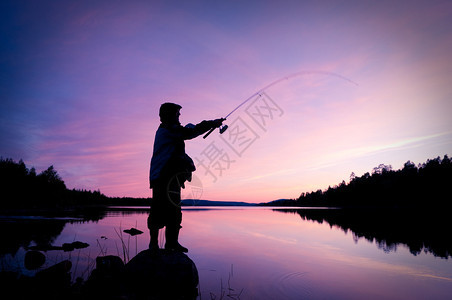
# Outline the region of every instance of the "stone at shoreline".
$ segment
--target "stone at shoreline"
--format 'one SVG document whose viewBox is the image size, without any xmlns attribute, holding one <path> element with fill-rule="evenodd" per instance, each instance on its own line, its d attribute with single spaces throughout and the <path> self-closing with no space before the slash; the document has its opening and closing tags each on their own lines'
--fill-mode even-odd
<svg viewBox="0 0 452 300">
<path fill-rule="evenodd" d="M 135 228 L 129 228 L 131 229 L 122 230 L 126 233 L 130 234 L 132 236 L 138 235 L 143 233 L 144 232 Z"/>
<path fill-rule="evenodd" d="M 144 250 L 137 255 L 125 265 L 125 282 L 128 292 L 133 295 L 141 297 L 144 295 L 151 299 L 196 299 L 197 295 L 197 288 L 199 281 L 198 273 L 195 263 L 185 254 L 180 252 L 160 250 L 156 251 Z"/>
<path fill-rule="evenodd" d="M 87 243 L 82 242 L 78 241 L 74 241 L 76 242 L 68 243 L 63 243 L 62 248 L 65 252 L 73 251 L 75 249 L 81 249 L 86 248 L 90 245 Z"/>
<path fill-rule="evenodd" d="M 113 278 L 119 276 L 123 273 L 124 269 L 124 263 L 119 256 L 108 255 L 106 256 L 100 256 L 96 258 L 96 269 L 92 273 L 90 277 L 91 280 L 97 278 Z"/>
<path fill-rule="evenodd" d="M 32 277 L 15 272 L 7 271 L 0 272 L 0 284 L 2 287 L 2 299 L 73 299 L 68 297 L 71 293 L 71 279 L 70 272 L 72 265 L 68 259 L 38 272 Z"/>
<path fill-rule="evenodd" d="M 50 299 L 64 295 L 70 290 L 71 284 L 71 276 L 70 272 L 72 264 L 69 260 L 65 260 L 50 267 L 46 269 L 40 271 L 34 276 L 33 281 L 33 286 L 34 294 L 38 295 L 44 299 L 45 298 Z"/>
<path fill-rule="evenodd" d="M 37 278 L 43 278 L 48 279 L 46 278 L 55 279 L 61 279 L 62 274 L 63 275 L 67 275 L 68 273 L 71 269 L 72 265 L 71 261 L 67 260 L 65 260 L 39 272 L 34 276 Z"/>
<path fill-rule="evenodd" d="M 134 257 L 125 265 L 119 256 L 104 256 L 96 258 L 96 269 L 92 271 L 91 275 L 84 285 L 83 292 L 84 296 L 88 299 L 164 299 L 179 300 L 186 299 L 195 300 L 198 294 L 197 289 L 199 281 L 197 269 L 193 261 L 186 254 L 177 252 L 161 250 L 152 252 L 149 250 L 144 250 Z"/>
<path fill-rule="evenodd" d="M 96 258 L 96 268 L 91 273 L 82 290 L 85 299 L 119 299 L 124 293 L 123 276 L 124 278 L 124 264 L 120 257 L 111 255 L 101 256 Z"/>
<path fill-rule="evenodd" d="M 48 244 L 41 245 L 31 246 L 26 249 L 30 250 L 41 251 L 62 250 L 66 252 L 68 252 L 72 251 L 76 249 L 82 249 L 88 247 L 89 245 L 90 244 L 78 241 L 75 241 L 71 243 L 63 243 L 62 246 L 46 245 Z"/>
<path fill-rule="evenodd" d="M 45 262 L 46 258 L 44 254 L 38 251 L 31 250 L 33 251 L 29 251 L 25 254 L 24 263 L 25 268 L 29 270 L 34 270 L 42 266 Z"/>
<path fill-rule="evenodd" d="M 91 273 L 89 279 L 85 282 L 78 278 L 74 284 L 71 280 L 71 270 L 72 264 L 68 259 L 36 273 L 33 277 L 23 276 L 18 273 L 10 272 L 0 272 L 0 281 L 8 287 L 5 291 L 19 299 L 96 299 L 123 299 L 134 300 L 142 299 L 195 300 L 198 295 L 198 285 L 199 281 L 197 268 L 193 261 L 184 253 L 162 250 L 154 251 L 146 250 L 141 252 L 125 265 L 119 256 L 108 256 L 96 257 L 96 268 Z"/>
</svg>

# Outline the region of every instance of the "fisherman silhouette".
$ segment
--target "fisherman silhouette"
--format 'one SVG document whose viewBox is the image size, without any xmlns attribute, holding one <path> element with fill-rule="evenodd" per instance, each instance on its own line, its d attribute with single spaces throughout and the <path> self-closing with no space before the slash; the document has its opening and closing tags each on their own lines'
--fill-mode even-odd
<svg viewBox="0 0 452 300">
<path fill-rule="evenodd" d="M 192 139 L 204 133 L 213 128 L 221 126 L 224 119 L 220 119 L 204 121 L 196 125 L 188 124 L 184 127 L 180 124 L 179 119 L 181 106 L 173 103 L 163 103 L 160 108 L 159 113 L 161 123 L 155 135 L 154 145 L 150 168 L 150 174 L 149 179 L 153 197 L 148 221 L 148 227 L 150 231 L 150 241 L 149 248 L 152 250 L 159 250 L 158 239 L 158 234 L 160 229 L 166 226 L 165 236 L 166 240 L 165 249 L 175 251 L 184 252 L 188 252 L 188 249 L 179 244 L 178 239 L 182 221 L 181 202 L 181 188 L 184 188 L 184 181 L 191 181 L 192 173 L 196 169 L 192 160 L 185 152 L 185 140 Z"/>
</svg>

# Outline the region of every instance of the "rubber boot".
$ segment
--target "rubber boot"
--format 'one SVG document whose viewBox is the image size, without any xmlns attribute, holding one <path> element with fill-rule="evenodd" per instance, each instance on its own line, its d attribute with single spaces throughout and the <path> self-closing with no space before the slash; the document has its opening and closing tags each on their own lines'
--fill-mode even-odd
<svg viewBox="0 0 452 300">
<path fill-rule="evenodd" d="M 160 229 L 156 228 L 154 229 L 149 229 L 150 233 L 150 239 L 149 248 L 151 251 L 155 251 L 159 250 L 158 240 L 159 230 Z"/>
<path fill-rule="evenodd" d="M 169 227 L 169 229 L 167 226 L 165 233 L 166 240 L 165 247 L 166 251 L 167 250 L 186 253 L 187 251 L 188 253 L 188 249 L 179 244 L 178 240 L 180 228 Z"/>
</svg>

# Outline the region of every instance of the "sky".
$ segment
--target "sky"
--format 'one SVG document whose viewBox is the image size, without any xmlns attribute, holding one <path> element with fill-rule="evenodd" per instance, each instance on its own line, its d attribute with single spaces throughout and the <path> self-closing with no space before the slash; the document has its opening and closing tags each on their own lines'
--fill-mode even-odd
<svg viewBox="0 0 452 300">
<path fill-rule="evenodd" d="M 159 125 L 158 109 L 163 102 L 173 102 L 182 105 L 180 121 L 184 125 L 227 116 L 228 129 L 221 135 L 217 130 L 205 139 L 200 137 L 186 142 L 186 150 L 198 166 L 193 179 L 183 192 L 183 197 L 216 200 L 264 202 L 282 198 L 297 198 L 301 193 L 324 189 L 348 181 L 352 172 L 360 176 L 382 163 L 399 170 L 408 159 L 416 164 L 439 156 L 452 155 L 452 22 L 452 1 L 444 1 L 111 1 L 7 1 L 0 3 L 0 154 L 3 158 L 22 159 L 29 168 L 35 167 L 38 173 L 53 165 L 69 188 L 96 190 L 113 197 L 151 197 L 148 177 L 155 133 Z"/>
</svg>

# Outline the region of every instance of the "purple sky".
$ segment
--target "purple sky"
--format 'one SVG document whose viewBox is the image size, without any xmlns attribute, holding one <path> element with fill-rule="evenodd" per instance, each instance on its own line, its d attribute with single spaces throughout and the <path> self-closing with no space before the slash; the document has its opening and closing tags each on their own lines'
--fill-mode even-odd
<svg viewBox="0 0 452 300">
<path fill-rule="evenodd" d="M 0 100 L 0 156 L 21 160 L 39 172 L 53 164 L 69 188 L 99 190 L 109 196 L 149 197 L 148 172 L 155 131 L 159 125 L 158 108 L 165 100 L 183 105 L 181 120 L 183 124 L 225 116 L 243 101 L 273 81 L 298 72 L 307 71 L 270 87 L 261 98 L 252 99 L 228 118 L 229 130 L 220 136 L 217 131 L 204 140 L 200 138 L 186 143 L 187 152 L 197 163 L 196 180 L 186 190 L 186 198 L 197 192 L 202 199 L 258 202 L 298 197 L 300 193 L 329 187 L 348 180 L 351 172 L 359 176 L 381 163 L 400 169 L 407 160 L 420 163 L 434 157 L 452 154 L 452 13 L 452 1 L 3 1 L 0 5 Z"/>
</svg>

